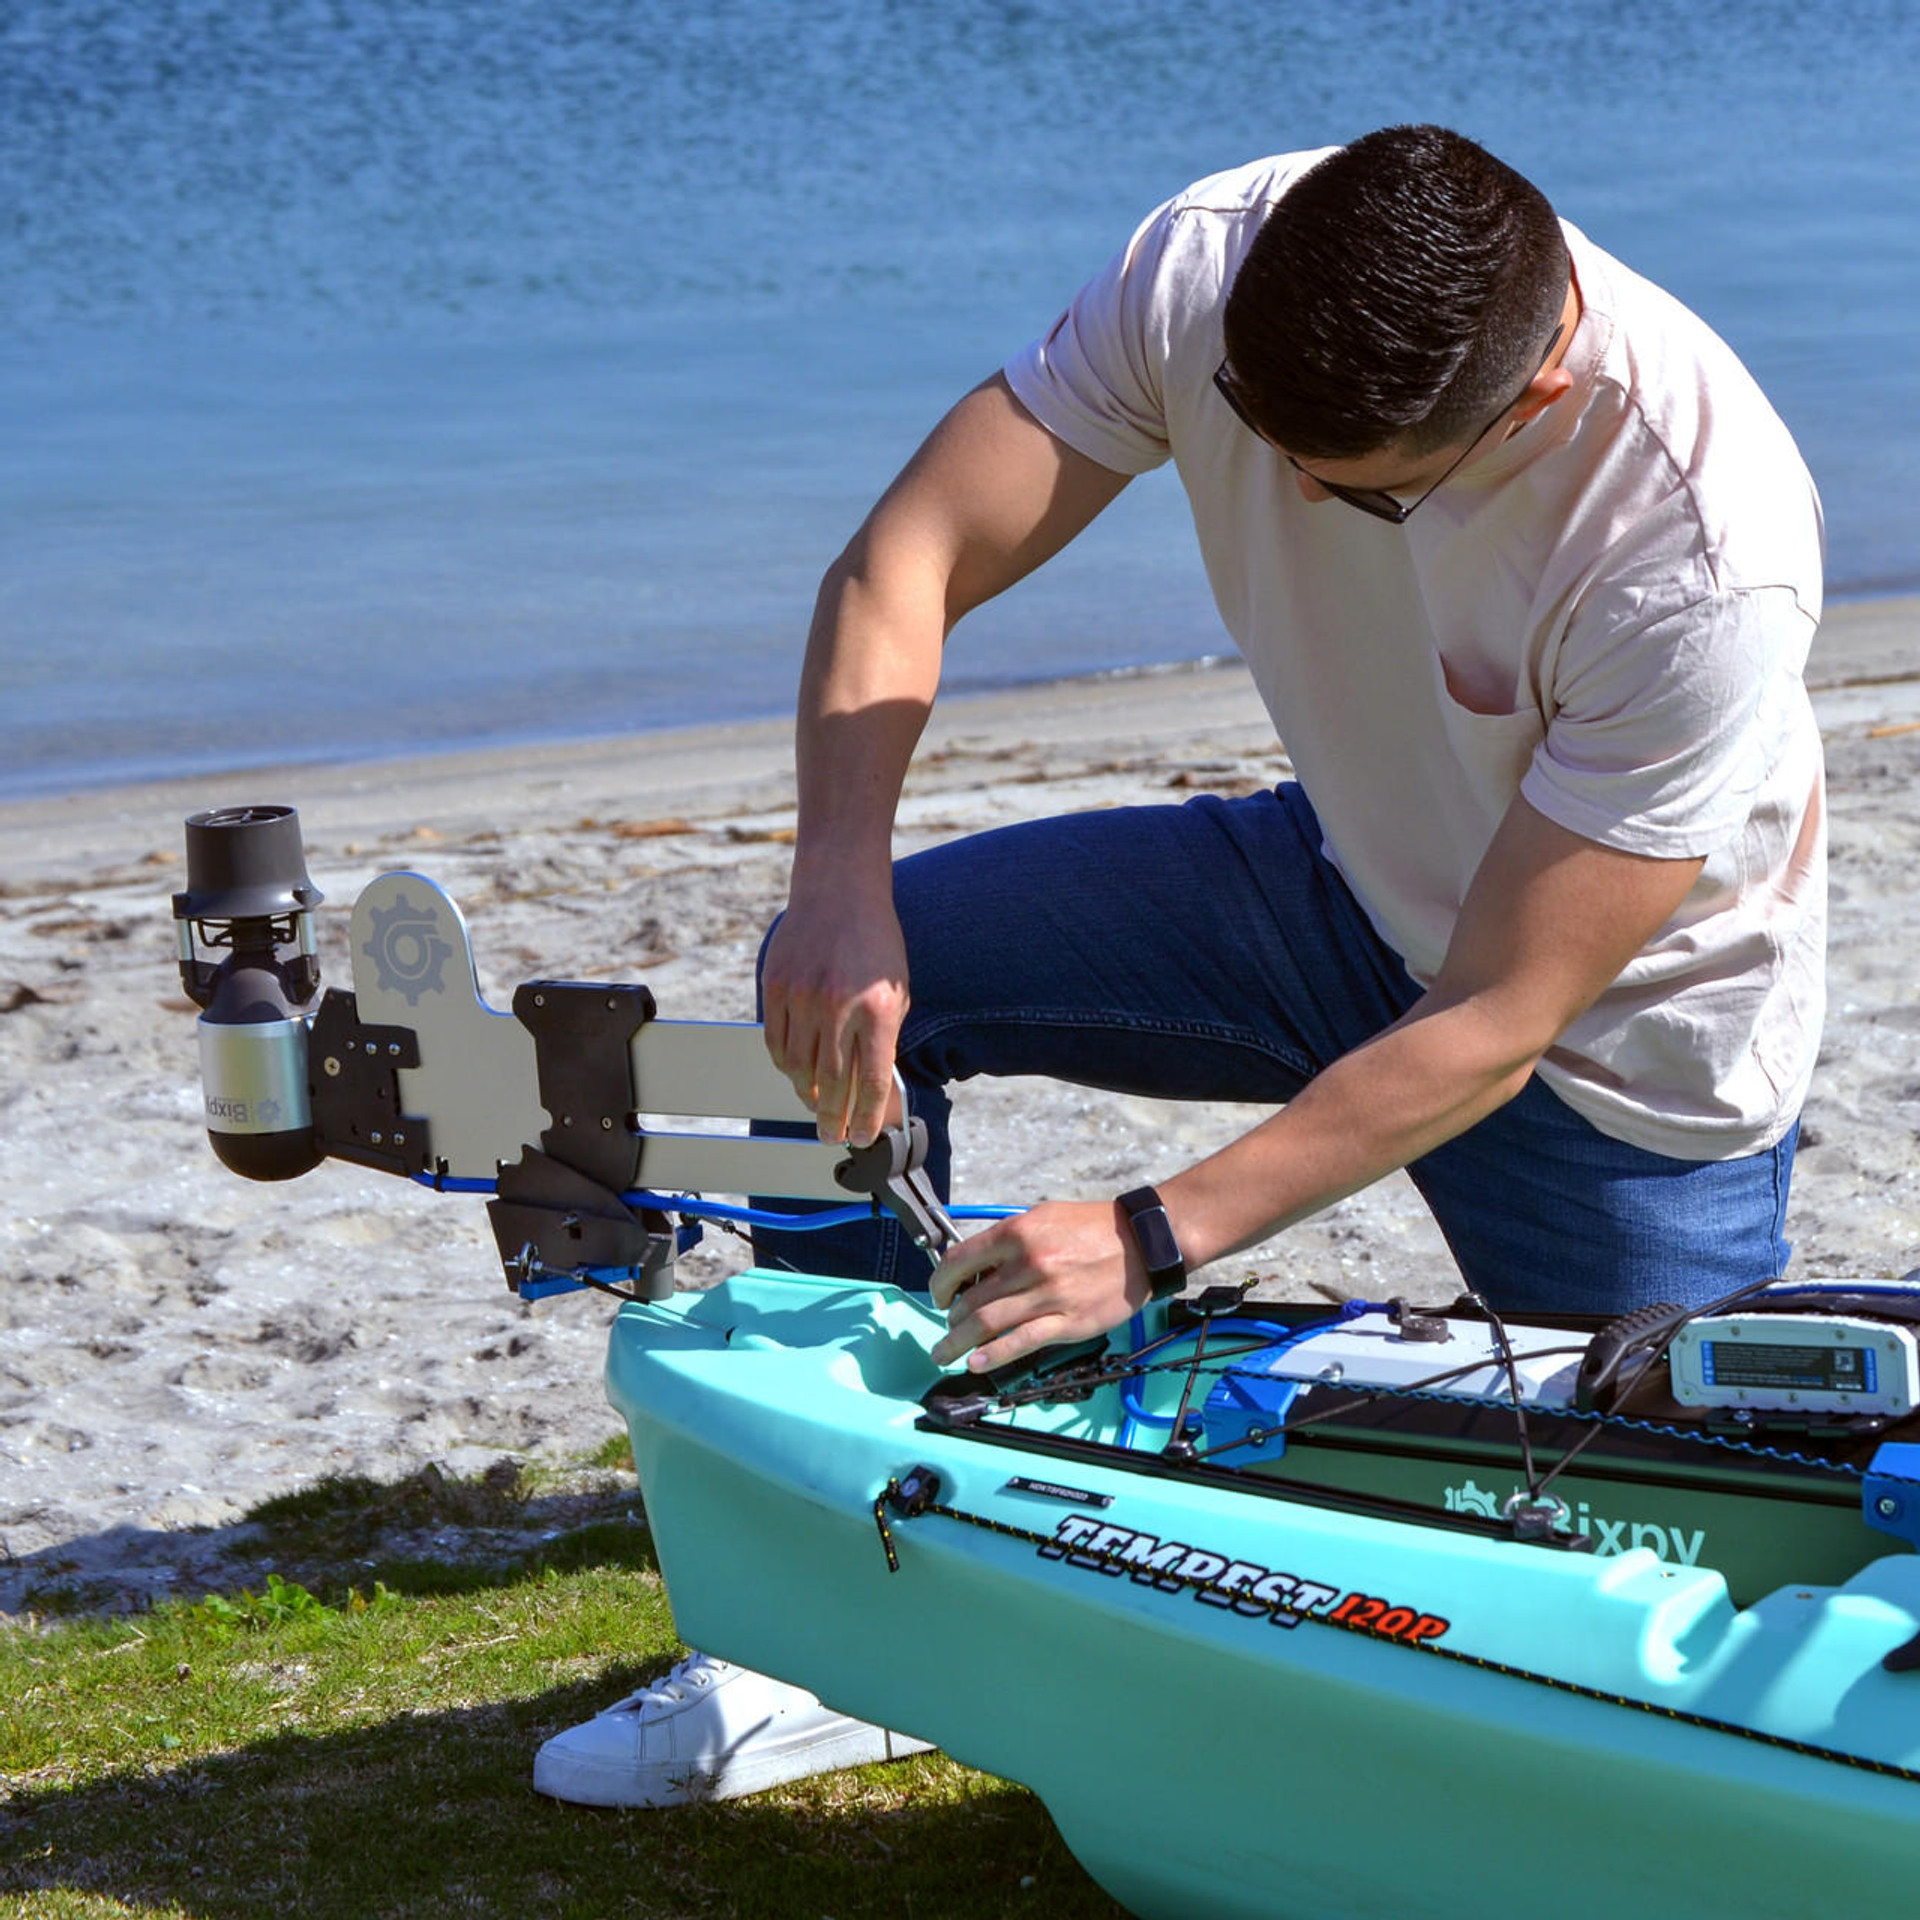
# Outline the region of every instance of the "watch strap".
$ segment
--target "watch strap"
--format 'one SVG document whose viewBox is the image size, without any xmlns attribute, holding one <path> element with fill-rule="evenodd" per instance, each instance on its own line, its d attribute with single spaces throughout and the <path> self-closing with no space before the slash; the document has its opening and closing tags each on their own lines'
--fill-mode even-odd
<svg viewBox="0 0 1920 1920">
<path fill-rule="evenodd" d="M 1187 1276 L 1184 1258 L 1160 1196 L 1152 1186 L 1144 1186 L 1119 1196 L 1118 1202 L 1145 1263 L 1152 1299 L 1160 1300 L 1185 1290 Z"/>
</svg>

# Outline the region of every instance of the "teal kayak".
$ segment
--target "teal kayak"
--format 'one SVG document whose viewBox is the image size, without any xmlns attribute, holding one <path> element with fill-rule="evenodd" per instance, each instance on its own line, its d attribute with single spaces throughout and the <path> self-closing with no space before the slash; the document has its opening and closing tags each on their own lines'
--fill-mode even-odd
<svg viewBox="0 0 1920 1920">
<path fill-rule="evenodd" d="M 691 1643 L 815 1691 L 837 1708 L 931 1739 L 956 1759 L 1029 1785 L 1093 1878 L 1140 1916 L 1475 1916 L 1540 1904 L 1567 1915 L 1828 1916 L 1906 1904 L 1920 1858 L 1920 1674 L 1883 1665 L 1920 1634 L 1920 1556 L 1863 1521 L 1853 1480 L 1854 1565 L 1837 1584 L 1788 1583 L 1737 1599 L 1693 1528 L 1613 1521 L 1613 1552 L 1522 1533 L 1471 1499 L 1416 1511 L 1329 1482 L 1168 1458 L 1167 1425 L 1122 1378 L 1073 1396 L 944 1414 L 930 1353 L 944 1322 L 917 1298 L 889 1289 L 751 1271 L 708 1291 L 622 1307 L 611 1329 L 607 1390 L 627 1426 L 680 1631 Z M 1791 1564 L 1796 1511 L 1808 1508 L 1813 1555 L 1832 1519 L 1793 1481 L 1768 1531 Z M 1769 1446 L 1752 1450 L 1774 1475 L 1796 1471 Z"/>
</svg>

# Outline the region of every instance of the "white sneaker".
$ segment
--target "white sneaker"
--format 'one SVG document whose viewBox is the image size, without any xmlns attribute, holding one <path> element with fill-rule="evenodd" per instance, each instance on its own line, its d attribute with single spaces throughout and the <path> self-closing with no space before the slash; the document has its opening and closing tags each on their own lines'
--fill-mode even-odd
<svg viewBox="0 0 1920 1920">
<path fill-rule="evenodd" d="M 542 1745 L 535 1758 L 534 1789 L 569 1802 L 600 1806 L 660 1807 L 740 1797 L 813 1774 L 930 1751 L 930 1743 L 889 1731 L 826 1708 L 813 1694 L 694 1651 L 664 1677 Z"/>
</svg>

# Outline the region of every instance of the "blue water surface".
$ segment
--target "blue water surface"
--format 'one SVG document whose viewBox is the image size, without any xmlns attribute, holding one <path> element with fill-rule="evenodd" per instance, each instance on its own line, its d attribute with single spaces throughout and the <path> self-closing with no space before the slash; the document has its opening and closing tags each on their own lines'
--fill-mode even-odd
<svg viewBox="0 0 1920 1920">
<path fill-rule="evenodd" d="M 1493 0 L 1051 0 L 718 0 L 695 9 L 619 0 L 0 0 L 0 794 L 269 762 L 593 734 L 787 710 L 818 574 L 943 407 L 1040 329 L 1156 201 L 1215 168 L 1413 118 L 1453 123 L 1526 171 L 1593 237 L 1700 310 L 1745 356 L 1800 439 L 1827 501 L 1832 587 L 1855 595 L 1920 587 L 1920 132 L 1920 25 L 1906 0 L 1837 0 L 1822 6 L 1658 0 L 1553 10 Z M 1071 553 L 962 626 L 949 648 L 948 685 L 977 686 L 1208 654 L 1222 647 L 1175 481 L 1141 480 Z"/>
</svg>

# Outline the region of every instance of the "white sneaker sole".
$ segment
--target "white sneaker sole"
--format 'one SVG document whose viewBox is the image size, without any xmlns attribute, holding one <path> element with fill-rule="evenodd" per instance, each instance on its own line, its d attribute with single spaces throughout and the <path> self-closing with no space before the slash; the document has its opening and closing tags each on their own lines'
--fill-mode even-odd
<svg viewBox="0 0 1920 1920">
<path fill-rule="evenodd" d="M 801 1778 L 933 1751 L 932 1743 L 852 1720 L 837 1732 L 802 1734 L 787 1742 L 753 1738 L 747 1751 L 707 1768 L 692 1760 L 625 1765 L 580 1757 L 560 1750 L 566 1735 L 557 1736 L 538 1751 L 533 1768 L 533 1788 L 544 1795 L 574 1804 L 607 1807 L 661 1808 L 746 1797 Z"/>
</svg>

